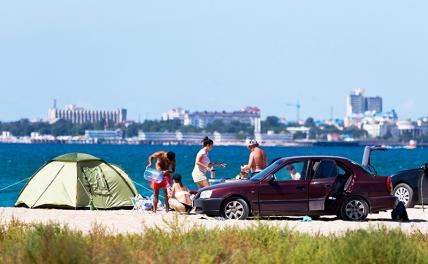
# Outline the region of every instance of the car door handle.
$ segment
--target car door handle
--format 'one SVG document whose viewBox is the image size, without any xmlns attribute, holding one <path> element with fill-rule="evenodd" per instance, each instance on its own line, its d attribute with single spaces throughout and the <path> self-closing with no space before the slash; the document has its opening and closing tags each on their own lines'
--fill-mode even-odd
<svg viewBox="0 0 428 264">
<path fill-rule="evenodd" d="M 324 188 L 331 188 L 332 185 L 331 184 L 328 184 L 324 185 Z"/>
<path fill-rule="evenodd" d="M 302 190 L 306 187 L 302 186 L 296 186 L 296 189 L 301 190 Z"/>
</svg>

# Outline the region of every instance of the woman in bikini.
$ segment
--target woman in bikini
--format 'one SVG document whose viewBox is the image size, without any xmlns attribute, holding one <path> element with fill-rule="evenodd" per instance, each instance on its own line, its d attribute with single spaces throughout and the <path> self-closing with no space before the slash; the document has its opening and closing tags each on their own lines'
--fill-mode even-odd
<svg viewBox="0 0 428 264">
<path fill-rule="evenodd" d="M 170 192 L 168 201 L 169 203 L 170 208 L 174 209 L 177 212 L 184 213 L 188 213 L 191 211 L 192 207 L 192 202 L 190 198 L 190 194 L 185 186 L 182 184 L 181 179 L 181 175 L 179 174 L 175 174 L 172 176 L 173 182 L 174 182 Z"/>
</svg>

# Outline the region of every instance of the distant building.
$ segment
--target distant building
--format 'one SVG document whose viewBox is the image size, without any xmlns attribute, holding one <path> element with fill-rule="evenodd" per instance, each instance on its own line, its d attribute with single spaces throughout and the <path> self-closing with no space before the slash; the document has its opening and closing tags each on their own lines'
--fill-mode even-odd
<svg viewBox="0 0 428 264">
<path fill-rule="evenodd" d="M 380 122 L 381 123 L 365 124 L 363 125 L 363 129 L 367 131 L 368 135 L 373 138 L 381 138 L 387 136 L 391 137 L 395 137 L 398 135 L 399 131 L 396 124 L 395 124 Z"/>
<path fill-rule="evenodd" d="M 397 125 L 400 136 L 409 135 L 407 136 L 416 137 L 418 134 L 419 136 L 420 131 L 417 127 L 417 124 L 416 124 L 409 120 L 403 120 L 397 122 Z"/>
<path fill-rule="evenodd" d="M 362 114 L 365 112 L 366 106 L 366 101 L 363 95 L 365 90 L 361 89 L 356 89 L 355 92 L 350 94 L 347 98 L 347 116 L 350 116 L 354 114 Z"/>
<path fill-rule="evenodd" d="M 299 127 L 287 127 L 286 130 L 292 134 L 298 133 L 298 132 L 306 134 L 309 133 L 310 129 L 309 127 L 301 126 Z"/>
<path fill-rule="evenodd" d="M 107 140 L 119 140 L 123 138 L 123 133 L 122 131 L 118 129 L 119 130 L 86 130 L 85 133 L 85 137 L 88 139 Z"/>
<path fill-rule="evenodd" d="M 139 131 L 138 140 L 144 143 L 153 144 L 193 144 L 200 145 L 203 138 L 207 136 L 213 140 L 215 144 L 228 145 L 246 145 L 246 141 L 240 137 L 236 134 L 232 133 L 221 133 L 217 132 L 211 133 L 183 133 L 178 131 L 176 132 L 149 132 Z M 289 133 L 282 133 L 276 134 L 272 131 L 265 134 L 258 133 L 255 137 L 257 141 L 263 144 L 272 145 L 282 145 L 291 142 L 293 139 L 293 135 Z"/>
<path fill-rule="evenodd" d="M 162 120 L 166 121 L 171 120 L 180 120 L 181 124 L 186 126 L 191 124 L 191 122 L 189 116 L 189 111 L 184 109 L 180 107 L 178 107 L 170 110 L 162 114 Z"/>
<path fill-rule="evenodd" d="M 420 135 L 421 134 L 423 135 L 428 134 L 428 117 L 424 117 L 417 120 L 417 127 L 420 131 Z"/>
<path fill-rule="evenodd" d="M 102 122 L 106 124 L 106 125 L 110 124 L 112 125 L 122 123 L 126 121 L 127 109 L 119 109 L 114 111 L 100 110 L 87 110 L 83 108 L 79 107 L 75 105 L 66 105 L 64 109 L 57 109 L 55 103 L 53 107 L 48 110 L 48 119 L 49 123 L 54 123 L 59 120 L 63 120 L 70 121 L 75 124 L 90 123 L 95 123 Z"/>
<path fill-rule="evenodd" d="M 293 135 L 290 133 L 273 133 L 273 131 L 269 131 L 265 134 L 258 134 L 258 137 L 256 137 L 256 140 L 260 142 L 271 144 L 275 145 L 276 144 L 280 145 L 285 143 L 290 142 L 293 140 Z"/>
<path fill-rule="evenodd" d="M 219 112 L 216 111 L 212 112 L 211 111 L 193 112 L 189 114 L 190 121 L 193 126 L 201 128 L 204 128 L 216 121 L 220 121 L 225 124 L 229 124 L 235 121 L 253 126 L 256 126 L 256 130 L 260 130 L 260 109 L 256 107 L 247 107 L 238 111 L 229 112 L 225 111 Z"/>
<path fill-rule="evenodd" d="M 2 131 L 0 135 L 0 142 L 5 143 L 16 143 L 17 139 L 16 137 L 12 135 L 9 131 Z"/>
<path fill-rule="evenodd" d="M 162 114 L 162 120 L 180 120 L 182 125 L 191 125 L 196 127 L 203 128 L 216 121 L 220 121 L 225 124 L 229 124 L 235 121 L 253 126 L 255 127 L 255 132 L 257 133 L 261 130 L 260 123 L 260 109 L 257 107 L 247 107 L 242 109 L 238 111 L 229 112 L 225 111 L 201 111 L 191 112 L 182 108 L 178 107 L 170 110 Z"/>
<path fill-rule="evenodd" d="M 213 135 L 213 141 L 216 143 L 228 143 L 240 141 L 240 140 L 236 134 L 230 133 L 224 133 L 214 132 Z"/>
<path fill-rule="evenodd" d="M 367 113 L 374 114 L 383 112 L 383 104 L 382 97 L 378 96 L 374 97 L 364 97 L 364 89 L 358 88 L 347 97 L 346 116 L 344 122 L 345 127 L 356 126 L 360 127 L 362 125 L 361 123 Z"/>
<path fill-rule="evenodd" d="M 201 144 L 202 139 L 206 136 L 210 137 L 214 142 L 219 143 L 223 143 L 234 142 L 239 141 L 238 137 L 234 134 L 213 132 L 213 134 L 201 133 L 185 133 L 177 131 L 178 132 L 149 132 L 139 131 L 138 140 L 149 143 L 163 143 L 167 142 L 171 143 L 194 144 Z"/>
<path fill-rule="evenodd" d="M 149 142 L 172 142 L 181 141 L 182 139 L 182 133 L 180 132 L 149 132 L 139 131 L 138 138 L 140 141 Z"/>
<path fill-rule="evenodd" d="M 379 113 L 383 111 L 383 106 L 382 97 L 376 96 L 378 97 L 366 97 L 365 100 L 365 111 L 369 111 L 377 113 Z"/>
</svg>

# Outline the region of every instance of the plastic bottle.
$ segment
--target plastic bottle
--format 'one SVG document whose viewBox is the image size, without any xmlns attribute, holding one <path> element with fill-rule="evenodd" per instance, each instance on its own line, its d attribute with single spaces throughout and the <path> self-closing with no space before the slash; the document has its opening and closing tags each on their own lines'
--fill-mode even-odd
<svg viewBox="0 0 428 264">
<path fill-rule="evenodd" d="M 144 179 L 148 180 L 149 181 L 153 181 L 157 183 L 159 183 L 163 181 L 164 180 L 164 176 L 162 172 L 159 171 L 151 168 L 147 168 L 144 173 Z"/>
</svg>

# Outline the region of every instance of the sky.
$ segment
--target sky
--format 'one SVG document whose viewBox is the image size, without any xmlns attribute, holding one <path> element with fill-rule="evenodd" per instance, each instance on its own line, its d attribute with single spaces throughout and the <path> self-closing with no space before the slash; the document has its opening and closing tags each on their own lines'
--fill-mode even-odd
<svg viewBox="0 0 428 264">
<path fill-rule="evenodd" d="M 287 104 L 301 103 L 301 117 L 329 118 L 333 108 L 333 116 L 343 118 L 345 114 L 346 96 L 356 88 L 365 88 L 367 96 L 383 96 L 385 110 L 395 109 L 401 119 L 428 116 L 428 80 L 428 1 L 335 1 L 303 0 L 297 1 L 205 0 L 154 0 L 123 1 L 93 0 L 37 1 L 0 1 L 0 120 L 9 121 L 24 118 L 46 118 L 48 109 L 56 97 L 59 107 L 73 103 L 89 109 L 108 109 L 127 108 L 129 120 L 160 119 L 161 113 L 178 106 L 191 110 L 237 110 L 248 105 L 261 107 L 263 116 L 274 115 L 294 120 L 296 113 L 295 108 Z"/>
</svg>

